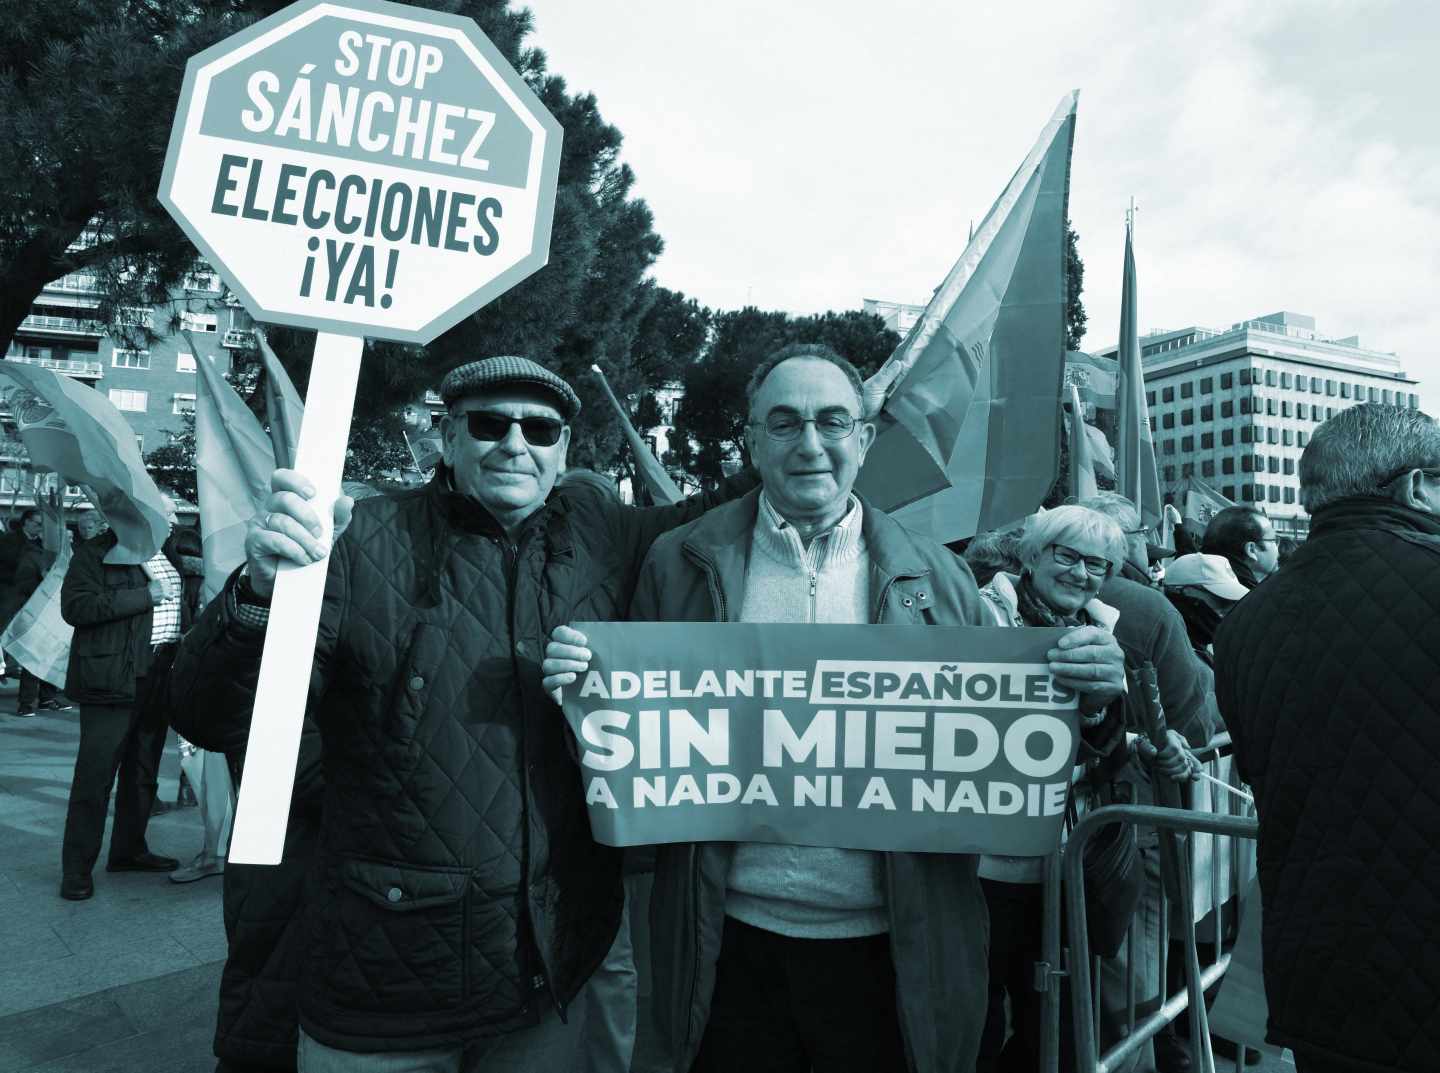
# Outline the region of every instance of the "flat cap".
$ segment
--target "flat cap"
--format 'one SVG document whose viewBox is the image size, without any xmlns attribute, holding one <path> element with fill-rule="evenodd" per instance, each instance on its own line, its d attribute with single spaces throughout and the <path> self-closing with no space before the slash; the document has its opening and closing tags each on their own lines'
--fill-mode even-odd
<svg viewBox="0 0 1440 1073">
<path fill-rule="evenodd" d="M 555 396 L 557 407 L 565 421 L 570 422 L 581 411 L 581 402 L 573 388 L 562 378 L 543 366 L 527 358 L 512 355 L 492 357 L 468 363 L 451 370 L 440 383 L 440 394 L 447 407 L 462 398 L 493 391 L 506 386 L 527 386 L 540 388 Z"/>
</svg>

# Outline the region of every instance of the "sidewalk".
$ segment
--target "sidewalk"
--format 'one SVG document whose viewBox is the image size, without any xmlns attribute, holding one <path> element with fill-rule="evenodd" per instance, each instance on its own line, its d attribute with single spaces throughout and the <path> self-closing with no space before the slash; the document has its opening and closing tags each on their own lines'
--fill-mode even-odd
<svg viewBox="0 0 1440 1073">
<path fill-rule="evenodd" d="M 60 846 L 69 787 L 79 737 L 78 710 L 21 719 L 14 716 L 16 687 L 13 680 L 0 687 L 0 1073 L 139 1071 L 150 1073 L 210 1073 L 216 1063 L 210 1052 L 220 968 L 225 952 L 219 878 L 178 886 L 161 874 L 105 873 L 105 849 L 94 872 L 95 894 L 91 901 L 71 902 L 58 898 Z M 197 809 L 182 809 L 153 819 L 147 838 L 153 851 L 187 862 L 199 850 L 203 837 Z M 173 802 L 178 787 L 178 756 L 172 735 L 161 764 L 160 796 Z"/>
</svg>

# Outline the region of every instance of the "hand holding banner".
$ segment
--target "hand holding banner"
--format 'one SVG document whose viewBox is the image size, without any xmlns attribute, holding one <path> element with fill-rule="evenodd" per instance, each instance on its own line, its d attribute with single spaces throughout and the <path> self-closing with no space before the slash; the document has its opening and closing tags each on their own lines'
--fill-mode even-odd
<svg viewBox="0 0 1440 1073">
<path fill-rule="evenodd" d="M 1066 630 L 915 626 L 581 623 L 594 659 L 581 679 L 563 691 L 564 714 L 575 737 L 594 836 L 602 843 L 623 846 L 684 841 L 754 841 L 875 850 L 1043 856 L 1057 846 L 1079 741 L 1077 695 L 1051 678 L 1046 653 Z"/>
</svg>

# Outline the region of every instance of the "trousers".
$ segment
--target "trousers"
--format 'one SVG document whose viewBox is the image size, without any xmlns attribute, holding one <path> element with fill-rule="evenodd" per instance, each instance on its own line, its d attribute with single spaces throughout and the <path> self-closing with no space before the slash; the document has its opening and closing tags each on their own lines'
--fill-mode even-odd
<svg viewBox="0 0 1440 1073">
<path fill-rule="evenodd" d="M 907 1068 L 896 1003 L 896 982 L 888 934 L 849 939 L 799 939 L 768 932 L 726 917 L 709 1020 L 692 1073 L 899 1073 Z"/>
<path fill-rule="evenodd" d="M 542 1073 L 570 1073 L 579 1069 L 586 995 L 582 992 L 571 1005 L 568 1022 L 562 1021 L 553 1006 L 537 1026 L 466 1044 L 426 1051 L 357 1053 L 331 1048 L 313 1039 L 301 1027 L 297 1052 L 297 1073 Z"/>
<path fill-rule="evenodd" d="M 62 865 L 65 875 L 90 875 L 102 846 L 111 790 L 119 773 L 114 823 L 109 856 L 111 861 L 129 858 L 148 852 L 145 833 L 158 784 L 158 769 L 167 727 L 157 719 L 139 717 L 142 709 L 133 704 L 121 705 L 82 704 L 80 712 L 81 736 L 68 804 L 62 847 Z M 143 677 L 137 683 L 137 697 L 145 696 Z"/>
</svg>

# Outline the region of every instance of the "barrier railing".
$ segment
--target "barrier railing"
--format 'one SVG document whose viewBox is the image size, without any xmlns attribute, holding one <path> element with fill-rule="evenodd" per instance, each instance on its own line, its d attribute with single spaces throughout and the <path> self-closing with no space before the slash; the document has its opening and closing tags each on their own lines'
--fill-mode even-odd
<svg viewBox="0 0 1440 1073">
<path fill-rule="evenodd" d="M 1177 833 L 1230 837 L 1232 856 L 1240 839 L 1255 839 L 1259 828 L 1254 818 L 1140 805 L 1111 805 L 1084 814 L 1071 833 L 1061 867 L 1070 950 L 1068 971 L 1077 1073 L 1108 1073 L 1123 1066 L 1135 1053 L 1181 1013 L 1189 1010 L 1192 1057 L 1196 1073 L 1215 1073 L 1202 994 L 1227 971 L 1231 956 L 1223 950 L 1223 900 L 1216 889 L 1213 897 L 1215 962 L 1201 968 L 1197 951 L 1192 889 L 1187 882 L 1177 889 L 1186 962 L 1186 988 L 1167 997 L 1155 1011 L 1137 1022 L 1131 958 L 1136 956 L 1136 931 L 1133 921 L 1127 950 L 1127 1035 L 1102 1055 L 1098 1051 L 1101 1005 L 1091 982 L 1099 977 L 1099 959 L 1090 959 L 1083 880 L 1083 851 L 1090 838 L 1101 828 L 1115 822 L 1154 827 L 1173 840 Z M 1162 995 L 1166 989 L 1170 890 L 1161 899 L 1159 957 Z M 1243 1069 L 1243 1048 L 1237 1048 L 1236 1069 Z M 1213 869 L 1211 885 L 1219 883 L 1218 869 Z M 1188 857 L 1194 853 L 1196 839 L 1191 837 Z M 1058 1044 L 1058 1002 L 1054 1014 Z M 1189 869 L 1179 869 L 1188 881 Z M 1233 867 L 1232 881 L 1241 869 Z M 1168 843 L 1162 839 L 1162 855 Z"/>
</svg>

